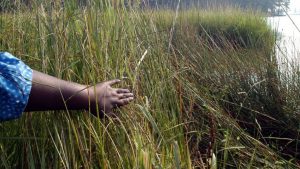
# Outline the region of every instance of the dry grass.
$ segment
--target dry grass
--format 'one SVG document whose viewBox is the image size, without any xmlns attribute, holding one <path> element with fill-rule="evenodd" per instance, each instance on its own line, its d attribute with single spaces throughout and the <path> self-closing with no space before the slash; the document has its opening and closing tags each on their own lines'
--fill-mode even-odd
<svg viewBox="0 0 300 169">
<path fill-rule="evenodd" d="M 63 9 L 59 3 L 50 4 L 45 1 L 34 4 L 29 12 L 27 8 L 19 5 L 20 10 L 1 14 L 0 21 L 0 50 L 8 51 L 21 58 L 33 68 L 37 69 L 64 79 L 71 80 L 86 84 L 92 84 L 101 81 L 125 76 L 129 78 L 121 85 L 132 89 L 137 97 L 134 103 L 119 111 L 119 119 L 96 119 L 85 112 L 59 112 L 25 113 L 21 119 L 0 124 L 0 159 L 2 168 L 162 168 L 202 168 L 212 166 L 217 163 L 218 168 L 254 168 L 295 168 L 298 157 L 298 134 L 297 109 L 299 94 L 298 85 L 294 82 L 280 80 L 283 75 L 279 72 L 273 52 L 274 36 L 260 15 L 249 11 L 245 12 L 229 9 L 222 11 L 180 11 L 177 18 L 174 11 L 141 11 L 137 9 L 113 7 L 108 2 L 95 0 L 83 7 L 72 1 L 67 1 Z M 293 74 L 298 77 L 297 72 Z"/>
</svg>

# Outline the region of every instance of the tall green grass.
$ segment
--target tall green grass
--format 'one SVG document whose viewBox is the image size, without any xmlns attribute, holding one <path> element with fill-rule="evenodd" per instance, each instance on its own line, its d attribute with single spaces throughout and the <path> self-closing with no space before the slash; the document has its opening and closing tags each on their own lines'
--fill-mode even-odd
<svg viewBox="0 0 300 169">
<path fill-rule="evenodd" d="M 245 12 L 235 9 L 204 11 L 189 10 L 181 11 L 139 10 L 138 8 L 119 5 L 117 1 L 89 1 L 82 6 L 72 0 L 62 4 L 58 1 L 37 1 L 28 6 L 16 1 L 15 6 L 0 14 L 0 50 L 10 52 L 22 59 L 33 68 L 64 79 L 86 84 L 92 84 L 114 78 L 129 77 L 120 86 L 130 88 L 135 94 L 136 98 L 133 104 L 117 110 L 118 118 L 97 119 L 84 111 L 72 112 L 68 111 L 24 113 L 21 119 L 0 124 L 0 168 L 127 168 L 232 168 L 295 168 L 298 157 L 298 132 L 297 111 L 299 87 L 295 81 L 282 81 L 284 75 L 279 71 L 273 49 L 275 38 L 273 33 L 267 25 L 261 14 L 249 11 Z M 299 81 L 297 70 L 293 74 Z"/>
</svg>

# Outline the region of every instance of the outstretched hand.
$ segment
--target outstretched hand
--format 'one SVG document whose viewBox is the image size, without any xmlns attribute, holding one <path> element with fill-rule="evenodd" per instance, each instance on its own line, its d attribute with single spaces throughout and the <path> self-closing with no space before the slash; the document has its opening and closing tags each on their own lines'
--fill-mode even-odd
<svg viewBox="0 0 300 169">
<path fill-rule="evenodd" d="M 84 85 L 59 79 L 55 77 L 33 70 L 33 74 L 32 87 L 27 105 L 25 111 L 31 111 L 66 110 L 82 110 L 84 109 L 90 111 L 94 115 L 98 117 L 104 117 L 104 114 L 109 115 L 113 115 L 113 109 L 126 105 L 134 98 L 133 94 L 127 89 L 118 88 L 114 88 L 111 86 L 118 83 L 122 80 L 113 80 L 101 83 L 91 87 Z"/>
<path fill-rule="evenodd" d="M 116 84 L 121 82 L 121 80 L 117 79 L 109 81 L 108 81 L 101 83 L 100 83 L 95 86 L 90 88 L 89 91 L 96 94 L 92 95 L 94 99 L 92 100 L 91 109 L 90 109 L 92 114 L 96 116 L 100 115 L 101 118 L 104 114 L 109 115 L 113 115 L 113 109 L 116 108 L 127 105 L 130 102 L 134 99 L 134 95 L 128 89 L 118 88 L 113 88 L 112 86 Z"/>
</svg>

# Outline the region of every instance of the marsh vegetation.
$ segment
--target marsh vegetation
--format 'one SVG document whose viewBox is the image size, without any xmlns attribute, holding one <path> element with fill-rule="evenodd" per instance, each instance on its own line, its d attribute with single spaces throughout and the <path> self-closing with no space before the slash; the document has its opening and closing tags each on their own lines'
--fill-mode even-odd
<svg viewBox="0 0 300 169">
<path fill-rule="evenodd" d="M 58 1 L 51 2 L 40 0 L 29 6 L 16 2 L 17 9 L 0 13 L 0 51 L 8 51 L 19 57 L 33 68 L 61 78 L 87 84 L 94 84 L 98 82 L 115 78 L 128 77 L 121 85 L 131 88 L 136 97 L 134 103 L 117 111 L 119 117 L 98 119 L 86 112 L 78 111 L 46 112 L 24 113 L 21 119 L 0 124 L 0 168 L 128 168 L 160 168 L 164 169 L 187 168 L 296 168 L 300 156 L 298 148 L 299 134 L 300 77 L 298 63 L 292 63 L 292 71 L 285 73 L 280 71 L 276 57 L 275 43 L 276 35 L 267 24 L 262 13 L 229 8 L 222 8 L 207 10 L 142 10 L 134 6 L 123 6 L 122 2 L 93 0 L 83 6 L 74 0 L 66 1 L 63 5 Z"/>
</svg>

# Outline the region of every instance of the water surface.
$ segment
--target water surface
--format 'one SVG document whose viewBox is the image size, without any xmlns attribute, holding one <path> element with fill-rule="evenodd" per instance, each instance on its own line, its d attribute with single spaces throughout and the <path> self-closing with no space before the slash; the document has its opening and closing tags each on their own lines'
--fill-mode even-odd
<svg viewBox="0 0 300 169">
<path fill-rule="evenodd" d="M 300 15 L 290 15 L 290 17 L 286 16 L 270 17 L 268 18 L 268 22 L 274 30 L 278 32 L 280 36 L 278 36 L 277 45 L 277 50 L 276 50 L 278 58 L 279 59 L 281 64 L 288 64 L 292 62 L 293 63 L 297 62 L 300 63 Z"/>
</svg>

